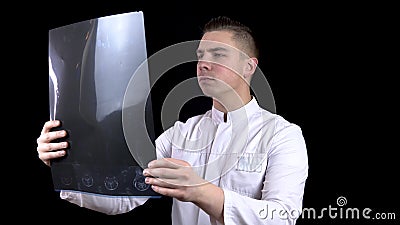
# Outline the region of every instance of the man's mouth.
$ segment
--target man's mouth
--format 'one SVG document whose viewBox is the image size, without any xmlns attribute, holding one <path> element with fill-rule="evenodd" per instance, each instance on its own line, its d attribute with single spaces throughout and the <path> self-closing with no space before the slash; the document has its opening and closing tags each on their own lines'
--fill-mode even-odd
<svg viewBox="0 0 400 225">
<path fill-rule="evenodd" d="M 198 80 L 201 81 L 211 80 L 215 80 L 215 78 L 208 76 L 200 76 Z"/>
</svg>

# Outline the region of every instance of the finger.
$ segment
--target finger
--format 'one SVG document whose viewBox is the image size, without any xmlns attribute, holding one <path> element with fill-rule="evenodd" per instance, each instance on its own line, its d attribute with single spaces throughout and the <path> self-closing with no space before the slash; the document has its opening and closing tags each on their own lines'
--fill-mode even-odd
<svg viewBox="0 0 400 225">
<path fill-rule="evenodd" d="M 177 188 L 181 185 L 177 185 L 172 182 L 167 182 L 162 179 L 158 178 L 148 177 L 147 176 L 145 180 L 146 184 L 155 185 L 160 187 L 171 188 Z M 170 179 L 169 181 L 171 181 Z"/>
<path fill-rule="evenodd" d="M 39 159 L 41 159 L 43 161 L 47 161 L 58 158 L 62 157 L 66 155 L 66 151 L 64 150 L 58 150 L 60 151 L 46 152 L 39 152 Z"/>
<path fill-rule="evenodd" d="M 154 185 L 151 186 L 154 191 L 162 195 L 170 197 L 178 198 L 178 199 L 182 197 L 183 195 L 179 189 L 172 189 L 158 186 Z"/>
<path fill-rule="evenodd" d="M 190 187 L 199 186 L 205 184 L 207 184 L 207 181 L 203 180 L 191 180 L 187 181 L 178 179 L 164 178 L 155 177 L 146 177 L 146 181 L 147 179 L 148 178 L 149 182 L 149 184 L 153 184 L 162 187 L 175 188 Z"/>
<path fill-rule="evenodd" d="M 67 148 L 68 146 L 68 142 L 62 142 L 58 143 L 41 143 L 41 144 L 37 146 L 37 151 L 40 153 L 44 153 L 54 151 L 56 151 Z"/>
<path fill-rule="evenodd" d="M 50 120 L 52 121 L 47 121 L 44 125 L 42 129 L 41 134 L 50 132 L 51 129 L 60 125 L 60 121 L 58 120 Z"/>
<path fill-rule="evenodd" d="M 155 160 L 151 161 L 148 165 L 149 168 L 157 168 L 161 167 L 162 168 L 166 168 L 177 169 L 182 167 L 183 166 L 187 167 L 191 165 L 182 160 L 175 159 L 171 158 L 162 158 L 164 159 Z"/>
<path fill-rule="evenodd" d="M 50 143 L 50 142 L 55 140 L 61 138 L 65 137 L 67 134 L 68 133 L 64 130 L 60 130 L 62 131 L 55 131 L 44 133 L 41 134 L 37 140 L 38 145 L 39 144 L 44 143 Z"/>
<path fill-rule="evenodd" d="M 173 179 L 178 177 L 176 173 L 176 169 L 164 168 L 148 168 L 143 170 L 143 175 L 146 176 L 150 176 L 159 178 L 164 179 Z"/>
<path fill-rule="evenodd" d="M 188 182 L 177 179 L 164 178 L 152 177 L 146 177 L 146 183 L 153 185 L 156 185 L 162 187 L 173 188 L 190 187 L 202 185 L 208 183 L 205 181 L 202 182 L 198 181 L 196 182 L 192 181 L 188 181 Z"/>
</svg>

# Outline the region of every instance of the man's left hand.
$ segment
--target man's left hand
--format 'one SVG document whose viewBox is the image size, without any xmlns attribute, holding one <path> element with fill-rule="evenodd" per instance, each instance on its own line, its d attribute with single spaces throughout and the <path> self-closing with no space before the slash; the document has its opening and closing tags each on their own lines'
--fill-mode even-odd
<svg viewBox="0 0 400 225">
<path fill-rule="evenodd" d="M 163 195 L 175 198 L 181 201 L 189 201 L 193 202 L 197 200 L 196 198 L 201 194 L 201 190 L 204 185 L 209 183 L 203 179 L 196 173 L 188 162 L 181 160 L 170 158 L 165 158 L 152 161 L 148 164 L 148 168 L 143 171 L 143 173 L 146 177 L 146 183 L 151 184 L 154 191 Z"/>
</svg>

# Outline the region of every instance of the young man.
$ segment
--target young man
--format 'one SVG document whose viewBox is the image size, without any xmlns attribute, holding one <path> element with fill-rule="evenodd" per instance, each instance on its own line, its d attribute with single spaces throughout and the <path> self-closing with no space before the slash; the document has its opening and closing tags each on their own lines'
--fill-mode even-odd
<svg viewBox="0 0 400 225">
<path fill-rule="evenodd" d="M 177 122 L 157 138 L 156 143 L 157 160 L 151 161 L 143 172 L 146 177 L 146 181 L 156 192 L 173 198 L 172 215 L 172 224 L 294 224 L 301 213 L 304 188 L 308 173 L 308 162 L 306 146 L 300 127 L 287 121 L 283 118 L 260 107 L 250 91 L 250 82 L 258 63 L 258 50 L 249 28 L 238 22 L 225 17 L 218 17 L 205 24 L 203 36 L 197 50 L 198 61 L 197 66 L 198 81 L 203 93 L 213 99 L 213 107 L 204 114 L 190 118 L 185 123 Z M 101 196 L 65 191 L 60 191 L 61 198 L 80 206 L 108 214 L 118 214 L 127 212 L 144 203 L 147 199 L 140 198 L 112 197 Z M 42 132 L 37 142 L 39 157 L 49 167 L 51 160 L 65 155 L 66 142 L 56 143 L 50 142 L 66 135 L 65 131 L 49 131 L 59 125 L 59 121 L 49 121 L 44 124 Z"/>
</svg>

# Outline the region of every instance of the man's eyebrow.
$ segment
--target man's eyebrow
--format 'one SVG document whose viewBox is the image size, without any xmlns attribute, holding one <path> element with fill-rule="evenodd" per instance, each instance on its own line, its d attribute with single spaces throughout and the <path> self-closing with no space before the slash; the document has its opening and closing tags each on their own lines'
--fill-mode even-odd
<svg viewBox="0 0 400 225">
<path fill-rule="evenodd" d="M 221 51 L 228 52 L 228 49 L 227 49 L 223 47 L 214 47 L 216 48 L 211 48 L 207 49 L 208 52 L 212 52 Z M 199 54 L 205 53 L 204 52 L 204 50 L 202 49 L 197 49 L 196 53 Z"/>
</svg>

